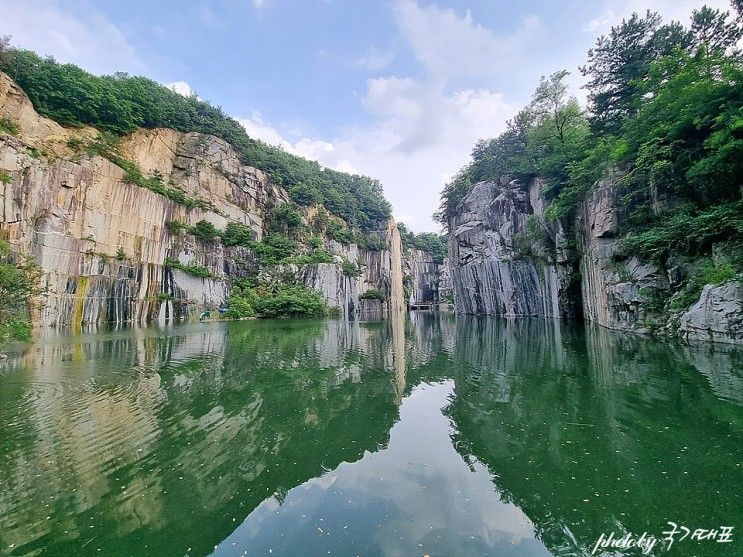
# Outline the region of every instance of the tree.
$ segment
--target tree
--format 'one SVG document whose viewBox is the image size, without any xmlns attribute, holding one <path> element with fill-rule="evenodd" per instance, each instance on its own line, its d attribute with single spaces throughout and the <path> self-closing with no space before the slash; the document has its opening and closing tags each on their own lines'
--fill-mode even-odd
<svg viewBox="0 0 743 557">
<path fill-rule="evenodd" d="M 301 205 L 309 206 L 312 205 L 322 203 L 323 200 L 322 195 L 315 185 L 307 182 L 303 182 L 293 186 L 289 189 L 289 193 L 292 200 Z"/>
<path fill-rule="evenodd" d="M 12 37 L 11 35 L 0 36 L 0 65 L 5 66 L 10 64 L 12 60 L 12 51 L 10 46 L 10 42 Z"/>
<path fill-rule="evenodd" d="M 445 185 L 440 195 L 441 201 L 438 209 L 434 214 L 434 219 L 442 225 L 446 231 L 449 229 L 450 219 L 456 214 L 458 205 L 468 192 L 473 182 L 469 174 L 471 164 L 460 170 L 450 182 Z"/>
<path fill-rule="evenodd" d="M 565 69 L 552 74 L 549 78 L 541 77 L 539 85 L 533 95 L 530 107 L 533 114 L 542 119 L 550 119 L 557 137 L 560 142 L 564 142 L 564 138 L 565 128 L 573 113 L 565 110 L 567 93 L 567 85 L 563 80 L 570 74 Z"/>
<path fill-rule="evenodd" d="M 626 118 L 636 114 L 639 100 L 638 92 L 653 60 L 670 53 L 677 47 L 686 48 L 691 42 L 690 34 L 680 25 L 676 23 L 660 26 L 661 18 L 657 13 L 647 11 L 643 18 L 636 13 L 611 29 L 609 36 L 602 36 L 597 39 L 595 47 L 588 51 L 588 64 L 580 68 L 582 74 L 591 79 L 585 86 L 589 91 L 588 97 L 594 130 L 601 133 L 616 132 Z"/>
<path fill-rule="evenodd" d="M 743 35 L 743 26 L 736 20 L 728 21 L 729 12 L 722 12 L 718 9 L 713 9 L 704 5 L 700 10 L 695 10 L 692 15 L 691 32 L 695 46 L 704 45 L 708 51 L 724 51 L 736 45 Z"/>
<path fill-rule="evenodd" d="M 29 311 L 33 297 L 38 295 L 42 292 L 38 285 L 41 277 L 41 272 L 39 268 L 31 258 L 20 255 L 14 252 L 8 242 L 0 239 L 0 343 L 4 342 L 9 339 L 28 340 L 31 331 Z"/>
</svg>

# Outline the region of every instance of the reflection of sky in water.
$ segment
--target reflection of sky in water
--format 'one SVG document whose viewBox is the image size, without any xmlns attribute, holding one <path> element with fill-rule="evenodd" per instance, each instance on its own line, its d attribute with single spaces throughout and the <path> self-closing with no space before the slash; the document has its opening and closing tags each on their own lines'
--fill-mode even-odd
<svg viewBox="0 0 743 557">
<path fill-rule="evenodd" d="M 422 313 L 405 319 L 371 323 L 332 321 L 254 321 L 120 329 L 80 335 L 50 335 L 0 364 L 0 554 L 21 557 L 143 556 L 172 557 L 215 555 L 335 555 L 505 555 L 585 557 L 601 533 L 613 530 L 660 533 L 667 519 L 700 527 L 741 522 L 743 428 L 743 351 L 734 347 L 677 345 L 546 320 L 501 321 Z M 732 544 L 698 545 L 698 556 L 742 555 L 739 538 Z"/>
<path fill-rule="evenodd" d="M 268 499 L 252 512 L 246 519 L 214 552 L 214 557 L 223 557 L 244 554 L 300 555 L 312 547 L 312 554 L 359 555 L 471 555 L 528 556 L 551 555 L 534 536 L 534 529 L 530 521 L 518 507 L 501 501 L 486 467 L 475 461 L 470 468 L 452 446 L 450 421 L 441 413 L 453 391 L 453 382 L 448 380 L 441 383 L 419 385 L 402 402 L 399 420 L 392 429 L 388 448 L 367 455 L 356 463 L 344 463 L 319 478 L 313 479 L 291 490 L 280 505 L 276 498 Z"/>
</svg>

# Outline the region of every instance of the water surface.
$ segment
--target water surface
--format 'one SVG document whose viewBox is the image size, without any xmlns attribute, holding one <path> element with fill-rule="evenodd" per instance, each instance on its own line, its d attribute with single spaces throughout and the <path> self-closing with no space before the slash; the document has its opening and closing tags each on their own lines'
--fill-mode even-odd
<svg viewBox="0 0 743 557">
<path fill-rule="evenodd" d="M 382 322 L 304 321 L 259 321 L 122 329 L 75 335 L 47 334 L 23 354 L 8 359 L 0 369 L 0 555 L 68 556 L 409 555 L 580 556 L 590 554 L 601 533 L 648 532 L 660 537 L 669 520 L 692 529 L 734 526 L 733 543 L 680 541 L 668 551 L 656 545 L 653 555 L 743 555 L 743 352 L 725 346 L 687 347 L 546 320 L 503 321 L 421 313 Z M 619 550 L 610 555 L 638 555 L 638 550 Z"/>
</svg>

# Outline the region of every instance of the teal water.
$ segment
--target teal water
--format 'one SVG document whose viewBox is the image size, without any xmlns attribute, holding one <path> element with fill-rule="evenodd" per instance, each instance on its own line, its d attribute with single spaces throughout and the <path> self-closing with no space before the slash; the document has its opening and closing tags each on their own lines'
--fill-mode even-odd
<svg viewBox="0 0 743 557">
<path fill-rule="evenodd" d="M 693 529 L 734 526 L 732 543 L 684 540 L 654 547 L 652 555 L 743 555 L 743 351 L 721 346 L 690 347 L 545 320 L 502 321 L 420 313 L 387 321 L 354 323 L 338 321 L 258 321 L 125 329 L 73 335 L 50 334 L 0 365 L 0 556 L 237 556 L 241 555 L 442 556 L 589 556 L 602 532 L 663 535 L 669 520 Z M 595 552 L 604 555 L 640 555 L 637 548 Z"/>
</svg>

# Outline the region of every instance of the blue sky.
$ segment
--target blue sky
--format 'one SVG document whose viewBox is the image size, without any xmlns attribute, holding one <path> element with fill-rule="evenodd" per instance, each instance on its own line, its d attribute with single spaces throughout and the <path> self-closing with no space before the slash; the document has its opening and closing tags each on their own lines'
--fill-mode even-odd
<svg viewBox="0 0 743 557">
<path fill-rule="evenodd" d="M 692 9 L 702 6 L 704 0 L 639 0 L 418 1 L 281 0 L 203 1 L 65 1 L 0 0 L 0 35 L 13 34 L 13 44 L 77 64 L 94 73 L 121 71 L 148 76 L 187 94 L 191 90 L 241 121 L 251 135 L 338 169 L 367 174 L 381 180 L 396 217 L 418 232 L 439 230 L 431 218 L 441 187 L 466 162 L 474 141 L 501 133 L 508 118 L 527 102 L 540 76 L 566 68 L 575 95 L 583 99 L 579 69 L 596 37 L 634 11 L 657 10 L 666 18 L 687 22 Z M 708 5 L 730 9 L 727 0 L 707 0 Z"/>
</svg>

